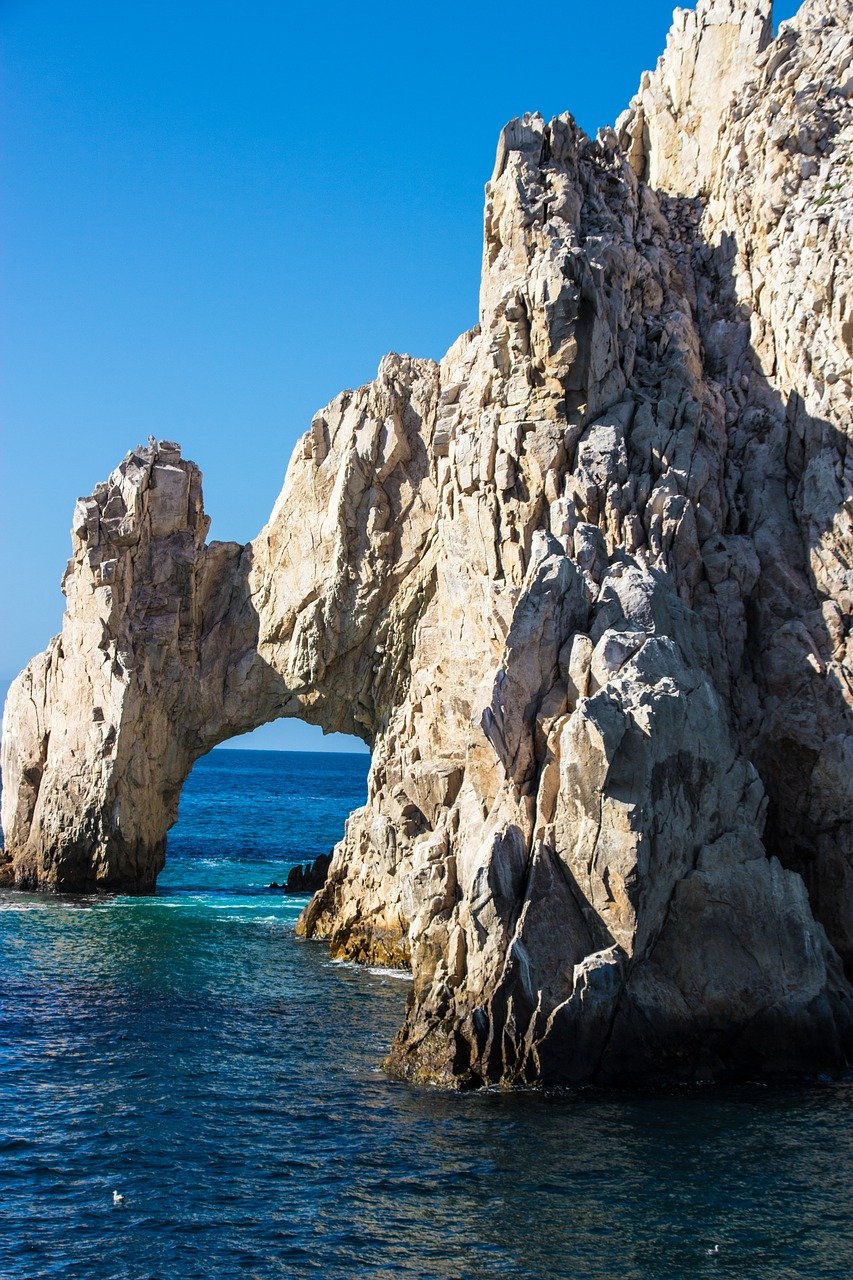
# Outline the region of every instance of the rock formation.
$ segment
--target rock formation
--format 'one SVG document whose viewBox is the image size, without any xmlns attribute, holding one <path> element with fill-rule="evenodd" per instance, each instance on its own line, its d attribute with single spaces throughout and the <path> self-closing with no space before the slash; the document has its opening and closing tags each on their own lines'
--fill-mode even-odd
<svg viewBox="0 0 853 1280">
<path fill-rule="evenodd" d="M 331 855 L 321 855 L 305 864 L 299 864 L 291 869 L 283 886 L 279 886 L 274 883 L 271 887 L 276 888 L 281 887 L 285 893 L 297 895 L 311 894 L 323 888 L 327 879 L 331 861 Z"/>
<path fill-rule="evenodd" d="M 665 54 L 615 128 L 590 141 L 569 117 L 526 116 L 504 128 L 487 193 L 480 322 L 440 362 L 386 356 L 374 383 L 333 400 L 298 445 L 270 521 L 250 545 L 206 543 L 199 471 L 169 443 L 137 450 L 76 509 L 63 634 L 19 676 L 8 697 L 3 736 L 5 875 L 21 887 L 152 890 L 188 769 L 221 739 L 287 714 L 363 737 L 373 748 L 367 805 L 350 817 L 325 885 L 304 912 L 299 929 L 351 959 L 413 967 L 413 997 L 387 1063 L 410 1080 L 502 1084 L 794 1072 L 841 1065 L 853 1022 L 842 960 L 853 966 L 851 791 L 853 776 L 851 406 L 852 0 L 810 0 L 773 40 L 769 0 L 701 0 L 695 13 L 678 12 Z"/>
</svg>

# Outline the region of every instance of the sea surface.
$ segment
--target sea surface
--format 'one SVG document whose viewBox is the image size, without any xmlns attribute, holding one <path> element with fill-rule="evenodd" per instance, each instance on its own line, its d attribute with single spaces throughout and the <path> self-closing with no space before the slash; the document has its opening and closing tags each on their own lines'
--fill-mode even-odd
<svg viewBox="0 0 853 1280">
<path fill-rule="evenodd" d="M 834 1084 L 797 1089 L 687 1090 L 661 1097 L 588 1091 L 552 1097 L 490 1093 L 460 1096 L 410 1088 L 386 1079 L 377 1066 L 402 1016 L 410 984 L 401 977 L 330 963 L 322 945 L 296 941 L 293 924 L 303 903 L 267 888 L 297 862 L 330 849 L 349 811 L 364 801 L 367 756 L 217 750 L 199 763 L 187 784 L 156 897 L 78 901 L 0 894 L 0 1279 L 167 1280 L 419 1278 L 423 1280 L 682 1280 L 686 1277 L 742 1277 L 746 1280 L 848 1277 L 852 1274 L 850 1086 Z"/>
</svg>

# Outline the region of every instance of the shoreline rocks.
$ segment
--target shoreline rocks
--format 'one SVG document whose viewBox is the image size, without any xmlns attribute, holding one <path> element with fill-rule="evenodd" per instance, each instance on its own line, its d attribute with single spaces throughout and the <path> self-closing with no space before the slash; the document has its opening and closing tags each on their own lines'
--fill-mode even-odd
<svg viewBox="0 0 853 1280">
<path fill-rule="evenodd" d="M 320 855 L 315 859 L 293 867 L 290 871 L 284 884 L 272 883 L 269 887 L 273 889 L 281 889 L 284 893 L 297 895 L 312 894 L 322 889 L 325 884 L 331 862 L 331 854 L 327 855 Z"/>
</svg>

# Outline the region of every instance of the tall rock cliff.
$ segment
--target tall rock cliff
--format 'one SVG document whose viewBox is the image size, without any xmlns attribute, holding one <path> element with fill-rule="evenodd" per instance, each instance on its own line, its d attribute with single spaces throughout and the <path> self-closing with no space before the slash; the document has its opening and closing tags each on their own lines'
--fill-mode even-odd
<svg viewBox="0 0 853 1280">
<path fill-rule="evenodd" d="M 152 889 L 183 781 L 194 760 L 228 736 L 287 714 L 360 735 L 373 747 L 367 806 L 351 815 L 325 887 L 304 911 L 299 928 L 344 957 L 413 967 L 413 996 L 387 1065 L 409 1079 L 470 1084 L 794 1072 L 841 1065 L 850 1046 L 853 1001 L 841 962 L 853 967 L 853 715 L 851 423 L 852 0 L 809 0 L 773 41 L 769 0 L 701 0 L 695 12 L 678 11 L 665 54 L 615 128 L 590 141 L 569 117 L 517 119 L 503 130 L 486 202 L 480 325 L 457 341 L 440 364 L 389 355 L 372 385 L 341 395 L 317 416 L 295 452 L 271 520 L 250 545 L 206 544 L 199 471 L 166 442 L 136 451 L 76 510 L 63 633 L 14 683 L 3 730 L 5 877 L 24 887 Z"/>
</svg>

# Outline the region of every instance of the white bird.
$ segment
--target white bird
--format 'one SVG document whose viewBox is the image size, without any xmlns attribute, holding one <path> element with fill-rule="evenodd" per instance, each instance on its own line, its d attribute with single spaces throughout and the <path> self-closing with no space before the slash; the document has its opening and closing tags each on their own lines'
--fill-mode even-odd
<svg viewBox="0 0 853 1280">
<path fill-rule="evenodd" d="M 713 1247 L 706 1250 L 706 1254 L 709 1256 L 714 1256 L 720 1254 L 720 1248 L 719 1244 L 715 1244 Z"/>
<path fill-rule="evenodd" d="M 125 1195 L 113 1189 L 112 1196 L 112 1204 L 117 1207 L 125 1205 Z"/>
</svg>

